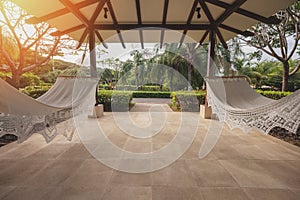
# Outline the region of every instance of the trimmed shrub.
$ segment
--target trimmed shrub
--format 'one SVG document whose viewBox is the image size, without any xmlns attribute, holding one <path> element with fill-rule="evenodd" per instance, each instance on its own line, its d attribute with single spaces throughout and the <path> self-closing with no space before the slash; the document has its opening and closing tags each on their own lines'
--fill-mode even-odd
<svg viewBox="0 0 300 200">
<path fill-rule="evenodd" d="M 168 88 L 164 86 L 160 87 L 162 86 L 156 85 L 144 85 L 139 87 L 138 90 L 137 89 L 136 85 L 117 85 L 116 88 L 118 90 L 133 91 L 156 91 L 165 92 L 169 91 L 169 88 Z"/>
<path fill-rule="evenodd" d="M 150 86 L 144 85 L 146 86 L 142 86 L 138 89 L 141 91 L 169 91 L 169 88 L 168 88 L 164 86 Z"/>
<path fill-rule="evenodd" d="M 100 103 L 104 105 L 104 111 L 109 112 L 113 110 L 114 111 L 118 111 L 120 112 L 129 110 L 131 106 L 132 97 L 132 93 L 130 92 L 117 91 L 109 90 L 99 90 L 98 93 L 98 99 Z"/>
<path fill-rule="evenodd" d="M 21 92 L 33 98 L 37 98 L 41 96 L 48 91 L 51 87 L 51 85 L 47 85 L 49 86 L 28 86 L 24 88 L 20 89 Z"/>
<path fill-rule="evenodd" d="M 100 84 L 98 87 L 99 89 L 104 90 L 110 90 L 110 86 L 106 84 Z"/>
<path fill-rule="evenodd" d="M 271 91 L 267 91 L 257 90 L 255 91 L 262 95 L 271 99 L 277 100 L 289 95 L 293 93 L 291 92 L 287 92 Z"/>
<path fill-rule="evenodd" d="M 205 102 L 205 97 L 206 93 L 203 91 L 199 92 L 194 92 L 196 93 L 190 92 L 172 92 L 171 95 L 171 108 L 176 111 L 191 112 L 199 112 L 200 106 L 200 104 L 204 104 Z"/>
<path fill-rule="evenodd" d="M 147 91 L 133 91 L 133 97 L 136 98 L 170 98 L 171 92 L 163 92 Z"/>
<path fill-rule="evenodd" d="M 20 78 L 20 88 L 23 88 L 27 86 L 39 86 L 42 82 L 39 76 L 36 75 L 32 73 L 24 73 Z"/>
</svg>

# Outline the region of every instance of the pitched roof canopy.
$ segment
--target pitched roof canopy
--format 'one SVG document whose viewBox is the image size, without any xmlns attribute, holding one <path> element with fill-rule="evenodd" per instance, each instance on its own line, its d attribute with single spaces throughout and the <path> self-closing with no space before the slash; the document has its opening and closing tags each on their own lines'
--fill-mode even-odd
<svg viewBox="0 0 300 200">
<path fill-rule="evenodd" d="M 287 7 L 295 1 L 293 0 L 196 0 L 50 0 L 46 1 L 36 0 L 13 0 L 15 3 L 23 8 L 29 13 L 35 16 L 27 21 L 29 23 L 36 23 L 44 21 L 60 30 L 53 35 L 63 34 L 67 34 L 79 42 L 80 45 L 84 42 L 90 30 L 95 30 L 96 37 L 105 47 L 107 43 L 112 43 L 121 42 L 124 48 L 126 43 L 131 43 L 140 42 L 143 48 L 143 43 L 168 43 L 199 42 L 200 44 L 208 40 L 209 31 L 214 29 L 216 33 L 218 42 L 226 46 L 225 42 L 238 34 L 249 34 L 246 29 L 254 25 L 259 21 L 266 23 L 278 23 L 278 19 L 271 16 L 276 12 Z"/>
</svg>

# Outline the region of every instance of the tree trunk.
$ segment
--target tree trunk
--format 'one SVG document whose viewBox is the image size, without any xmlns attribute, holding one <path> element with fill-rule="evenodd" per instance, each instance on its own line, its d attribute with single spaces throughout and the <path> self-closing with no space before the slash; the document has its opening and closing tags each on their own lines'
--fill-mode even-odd
<svg viewBox="0 0 300 200">
<path fill-rule="evenodd" d="M 288 87 L 289 71 L 289 64 L 286 60 L 286 62 L 283 62 L 283 67 L 282 82 L 282 92 L 286 91 Z"/>
<path fill-rule="evenodd" d="M 21 72 L 20 74 L 18 70 L 14 70 L 13 72 L 12 70 L 12 75 L 11 84 L 17 89 L 21 88 L 20 87 L 20 82 Z"/>
<path fill-rule="evenodd" d="M 135 68 L 136 84 L 137 90 L 139 90 L 139 73 L 138 64 Z"/>
<path fill-rule="evenodd" d="M 175 69 L 171 68 L 170 68 L 170 91 L 173 91 L 173 74 L 174 76 L 173 71 Z"/>
<path fill-rule="evenodd" d="M 188 66 L 188 91 L 191 91 L 192 89 L 192 85 L 191 87 L 192 83 L 192 66 L 190 63 Z"/>
</svg>

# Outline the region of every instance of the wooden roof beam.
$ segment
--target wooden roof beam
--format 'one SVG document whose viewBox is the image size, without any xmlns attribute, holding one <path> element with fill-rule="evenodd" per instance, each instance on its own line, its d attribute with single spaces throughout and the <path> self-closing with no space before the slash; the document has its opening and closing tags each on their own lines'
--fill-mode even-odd
<svg viewBox="0 0 300 200">
<path fill-rule="evenodd" d="M 76 26 L 63 31 L 58 31 L 60 30 L 51 33 L 52 36 L 59 36 L 71 33 L 72 32 L 77 31 L 86 27 L 84 24 L 82 24 L 77 26 Z"/>
<path fill-rule="evenodd" d="M 202 45 L 204 41 L 207 37 L 209 33 L 209 31 L 207 30 L 202 37 L 199 42 L 199 45 Z"/>
<path fill-rule="evenodd" d="M 99 3 L 96 8 L 90 20 L 91 26 L 93 26 L 93 30 L 94 28 L 94 24 L 96 20 L 100 13 L 100 12 L 103 8 L 106 2 L 106 0 L 104 0 L 100 2 Z M 96 30 L 95 33 L 98 39 L 107 50 L 108 47 L 104 41 L 100 33 L 98 33 L 100 32 Z"/>
<path fill-rule="evenodd" d="M 229 5 L 226 9 L 222 14 L 215 22 L 215 26 L 217 27 L 218 25 L 222 23 L 233 13 L 240 8 L 240 6 L 246 2 L 246 0 L 236 0 L 233 4 Z"/>
<path fill-rule="evenodd" d="M 218 28 L 214 30 L 216 30 L 217 37 L 218 35 L 219 40 L 224 48 L 227 49 L 228 49 L 228 46 L 223 36 Z"/>
<path fill-rule="evenodd" d="M 199 0 L 194 0 L 194 3 L 193 4 L 190 12 L 186 23 L 187 25 L 191 24 L 192 19 L 195 13 L 196 8 L 199 2 Z M 181 47 L 187 33 L 188 29 L 185 29 L 183 32 L 182 36 L 179 43 L 178 48 L 180 48 Z"/>
<path fill-rule="evenodd" d="M 242 31 L 238 29 L 222 24 L 220 24 L 219 27 L 231 32 L 245 36 L 245 37 L 254 36 L 254 33 L 253 33 L 249 31 Z"/>
<path fill-rule="evenodd" d="M 95 24 L 94 27 L 99 30 L 123 30 L 140 29 L 155 30 L 159 30 L 163 28 L 165 29 L 178 30 L 186 30 L 184 29 L 191 30 L 206 30 L 211 29 L 211 25 L 209 24 L 140 24 L 142 25 L 136 24 Z"/>
<path fill-rule="evenodd" d="M 228 44 L 227 46 L 226 42 L 223 37 L 218 27 L 218 25 L 216 21 L 214 19 L 209 9 L 204 1 L 205 0 L 200 0 L 200 4 L 205 13 L 205 14 L 207 17 L 212 26 L 212 29 L 215 30 L 214 33 L 215 35 L 216 33 L 220 41 L 225 49 L 228 49 Z M 207 36 L 209 32 L 207 31 L 204 35 L 199 42 L 199 45 L 201 45 Z M 227 10 L 219 17 L 225 18 L 229 13 L 230 12 L 226 12 Z M 236 0 L 239 1 L 241 1 L 240 0 Z M 245 0 L 242 0 L 243 1 Z"/>
<path fill-rule="evenodd" d="M 118 22 L 115 15 L 112 5 L 110 0 L 107 0 L 107 5 L 113 21 L 114 25 L 116 25 L 117 27 L 118 23 Z M 124 41 L 120 31 L 120 29 L 116 28 L 116 30 L 118 34 L 118 36 L 123 48 L 125 49 L 126 47 L 124 43 Z"/>
<path fill-rule="evenodd" d="M 260 15 L 246 10 L 241 8 L 240 8 L 235 11 L 235 12 L 242 15 L 267 24 L 279 24 L 281 22 L 280 19 L 276 18 L 277 17 L 272 16 L 268 18 L 265 17 Z M 209 3 L 226 9 L 227 8 L 231 5 L 227 3 L 222 1 L 210 0 L 204 0 Z"/>
<path fill-rule="evenodd" d="M 58 17 L 69 13 L 71 12 L 68 8 L 65 8 L 61 9 L 43 16 L 41 17 L 33 17 L 26 20 L 26 23 L 31 24 L 35 24 L 47 21 Z M 80 2 L 76 4 L 73 4 L 75 9 L 80 9 L 96 3 L 102 0 L 86 0 L 81 2 Z"/>
<path fill-rule="evenodd" d="M 100 31 L 95 31 L 95 33 L 98 39 L 107 50 L 108 48 L 108 47 L 106 43 L 104 41 L 100 33 L 98 32 Z"/>
<path fill-rule="evenodd" d="M 138 24 L 142 24 L 141 11 L 140 4 L 140 0 L 136 0 L 136 10 L 137 14 Z M 139 30 L 139 35 L 141 44 L 141 48 L 144 49 L 143 35 L 143 31 L 141 30 Z"/>
<path fill-rule="evenodd" d="M 71 1 L 67 0 L 60 0 L 66 7 L 68 9 L 84 24 L 88 29 L 93 30 L 94 28 L 94 24 L 100 12 L 104 5 L 105 5 L 106 1 L 101 1 L 97 6 L 90 20 L 87 19 L 74 5 Z M 103 44 L 104 48 L 106 45 L 103 40 L 102 41 L 99 39 Z M 84 40 L 83 41 L 79 41 L 79 45 L 81 45 Z M 84 35 L 86 34 L 86 30 L 83 35 L 83 36 L 87 37 Z M 99 32 L 98 31 L 98 35 L 102 38 L 101 36 Z M 94 33 L 93 31 L 92 33 Z"/>
<path fill-rule="evenodd" d="M 62 4 L 66 6 L 66 8 L 70 10 L 70 12 L 71 12 L 84 24 L 87 28 L 91 28 L 92 26 L 92 25 L 88 19 L 78 10 L 80 9 L 77 9 L 71 1 L 67 0 L 59 0 Z"/>
<path fill-rule="evenodd" d="M 96 24 L 95 23 L 94 28 L 100 30 L 116 30 L 114 29 L 125 30 L 138 29 L 138 28 L 142 29 L 153 30 L 167 29 L 176 30 L 182 30 L 186 29 L 191 30 L 206 30 L 210 29 L 210 25 L 208 24 L 193 24 L 189 25 L 183 24 L 164 24 L 166 25 L 160 24 L 144 24 L 140 25 L 136 24 L 120 24 L 116 25 L 112 24 Z M 77 26 L 76 26 L 63 31 L 57 31 L 50 34 L 53 36 L 57 36 L 71 33 L 72 32 L 82 29 L 86 27 L 86 26 L 82 24 Z"/>
<path fill-rule="evenodd" d="M 162 20 L 162 24 L 164 25 L 166 24 L 167 14 L 169 2 L 169 0 L 165 0 L 164 3 L 163 15 Z M 160 48 L 162 48 L 164 40 L 164 35 L 165 31 L 164 28 L 161 32 L 160 41 Z"/>
<path fill-rule="evenodd" d="M 226 42 L 223 37 L 218 27 L 221 24 L 234 12 L 238 9 L 241 8 L 239 7 L 247 1 L 245 0 L 236 0 L 234 3 L 227 7 L 225 11 L 222 14 L 215 22 L 214 24 L 216 32 L 217 35 L 220 41 L 225 49 L 228 49 L 228 44 L 227 46 Z"/>
<path fill-rule="evenodd" d="M 77 49 L 80 48 L 87 36 L 89 32 L 90 31 L 86 28 L 81 36 L 81 37 L 77 46 Z"/>
</svg>

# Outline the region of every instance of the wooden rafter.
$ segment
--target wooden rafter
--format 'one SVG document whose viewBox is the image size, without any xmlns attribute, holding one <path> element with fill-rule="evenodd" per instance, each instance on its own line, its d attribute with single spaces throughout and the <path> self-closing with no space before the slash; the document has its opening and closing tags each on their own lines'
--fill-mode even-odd
<svg viewBox="0 0 300 200">
<path fill-rule="evenodd" d="M 73 3 L 69 0 L 60 0 L 66 7 L 68 9 L 80 20 L 87 29 L 93 30 L 94 28 L 94 24 L 101 10 L 105 4 L 106 2 L 105 0 L 100 2 L 99 3 L 96 8 L 90 20 L 87 19 Z M 86 36 L 88 31 L 86 30 L 85 30 L 82 36 L 85 36 L 85 37 L 80 39 L 78 47 L 79 46 L 81 46 Z M 102 42 L 104 47 L 107 46 L 102 39 Z M 100 36 L 100 38 L 102 38 L 100 34 L 99 31 L 98 33 Z M 93 31 L 90 33 L 94 33 Z"/>
<path fill-rule="evenodd" d="M 140 0 L 136 0 L 136 8 L 138 23 L 139 25 L 142 24 L 141 11 L 140 4 Z M 144 49 L 143 35 L 143 31 L 141 30 L 139 30 L 139 33 L 140 41 L 142 49 Z"/>
<path fill-rule="evenodd" d="M 43 16 L 38 18 L 37 17 L 33 17 L 26 20 L 26 23 L 33 24 L 35 24 L 50 20 L 61 16 L 67 14 L 71 12 L 68 8 L 64 8 L 62 9 L 61 9 Z M 87 0 L 74 4 L 74 9 L 80 9 L 96 3 L 102 0 Z"/>
<path fill-rule="evenodd" d="M 189 25 L 190 25 L 195 12 L 197 6 L 199 2 L 199 0 L 194 0 L 193 4 L 188 17 L 186 24 Z M 179 43 L 178 48 L 180 48 L 184 40 L 187 33 L 188 29 L 184 29 L 182 36 Z"/>
<path fill-rule="evenodd" d="M 72 3 L 71 0 L 59 0 L 67 7 L 40 17 L 32 17 L 25 22 L 30 23 L 37 23 L 50 20 L 72 12 L 82 23 L 82 24 L 63 31 L 57 31 L 51 34 L 54 36 L 66 34 L 86 28 L 95 30 L 94 32 L 99 40 L 106 49 L 107 47 L 100 34 L 99 30 L 113 30 L 117 31 L 122 46 L 125 48 L 124 41 L 121 34 L 121 30 L 139 29 L 139 35 L 142 48 L 144 48 L 143 31 L 144 29 L 151 30 L 167 29 L 176 30 L 183 30 L 183 34 L 180 40 L 179 47 L 181 46 L 188 31 L 191 30 L 206 30 L 206 31 L 198 43 L 202 44 L 209 34 L 210 30 L 215 29 L 215 33 L 224 47 L 226 43 L 219 29 L 220 28 L 237 34 L 241 34 L 245 36 L 252 36 L 253 34 L 248 31 L 242 31 L 224 24 L 222 23 L 233 13 L 237 13 L 255 20 L 270 24 L 271 23 L 278 23 L 281 21 L 274 16 L 267 18 L 239 7 L 247 0 L 237 0 L 232 4 L 217 0 L 195 0 L 193 4 L 187 20 L 185 24 L 166 24 L 169 0 L 164 0 L 164 4 L 162 20 L 162 24 L 143 24 L 141 14 L 140 0 L 135 0 L 138 23 L 136 24 L 119 24 L 117 20 L 110 0 L 87 0 L 76 3 Z M 101 10 L 104 6 L 106 2 L 114 24 L 94 24 Z M 190 24 L 194 15 L 198 3 L 199 2 L 209 21 L 209 24 Z M 209 11 L 207 4 L 211 4 L 226 9 L 215 21 L 211 14 L 207 14 Z M 83 8 L 92 5 L 98 3 L 97 7 L 90 20 L 87 19 L 79 10 Z M 83 34 L 79 41 L 79 45 L 84 41 L 89 31 L 88 30 L 84 30 Z M 161 30 L 160 43 L 160 47 L 162 47 L 164 40 L 165 30 Z"/>
<path fill-rule="evenodd" d="M 222 14 L 222 15 L 215 20 L 214 19 L 205 1 L 204 0 L 200 0 L 200 4 L 205 13 L 205 14 L 209 20 L 210 24 L 211 22 L 212 27 L 215 31 L 214 33 L 217 35 L 220 41 L 224 47 L 225 48 L 227 49 L 228 47 L 219 29 L 219 25 L 223 22 L 244 3 L 247 0 L 236 0 L 233 4 L 229 5 L 226 9 Z"/>
<path fill-rule="evenodd" d="M 254 34 L 252 32 L 248 31 L 242 31 L 238 29 L 222 24 L 220 24 L 219 27 L 231 32 L 242 35 L 247 37 L 249 36 L 253 36 Z"/>
<path fill-rule="evenodd" d="M 76 26 L 65 30 L 63 31 L 56 31 L 51 33 L 52 36 L 59 36 L 71 33 L 72 32 L 73 32 L 77 31 L 86 27 L 84 24 L 83 24 Z"/>
<path fill-rule="evenodd" d="M 84 41 L 87 36 L 89 32 L 90 31 L 86 28 L 81 36 L 79 40 L 79 42 L 77 46 L 77 48 L 81 48 L 80 47 Z"/>
<path fill-rule="evenodd" d="M 166 24 L 167 14 L 168 10 L 169 0 L 165 0 L 164 3 L 163 16 L 162 20 L 162 24 L 164 25 Z M 160 41 L 160 48 L 162 48 L 164 39 L 164 35 L 165 31 L 164 28 L 161 32 Z"/>
<path fill-rule="evenodd" d="M 142 25 L 136 24 L 95 24 L 94 27 L 95 29 L 102 30 L 127 30 L 136 29 L 141 28 L 139 29 L 156 30 L 160 30 L 161 28 L 175 30 L 186 30 L 184 29 L 191 30 L 208 30 L 212 27 L 211 26 L 210 24 L 167 24 L 140 24 Z"/>
<path fill-rule="evenodd" d="M 113 22 L 115 26 L 118 26 L 118 22 L 115 15 L 112 5 L 110 0 L 107 0 L 107 5 L 112 18 Z M 123 37 L 122 37 L 120 29 L 116 28 L 115 30 L 117 31 L 119 39 L 121 43 L 123 48 L 125 49 L 126 47 L 124 43 Z"/>
<path fill-rule="evenodd" d="M 212 33 L 217 34 L 217 35 L 224 48 L 227 49 L 228 47 L 228 46 L 216 24 L 216 22 L 213 17 L 209 9 L 204 0 L 199 0 L 201 6 L 210 23 L 212 26 L 212 30 L 214 30 L 214 32 Z M 200 42 L 204 42 L 202 41 L 202 37 L 200 41 Z M 225 12 L 223 14 L 227 11 L 225 9 Z M 211 38 L 212 38 L 211 34 L 210 37 Z M 207 36 L 206 34 L 205 38 Z"/>
<path fill-rule="evenodd" d="M 210 25 L 208 24 L 189 24 L 191 25 L 183 24 L 140 24 L 142 25 L 134 24 L 120 24 L 116 25 L 112 24 L 94 24 L 94 28 L 98 30 L 113 30 L 117 29 L 122 30 L 128 30 L 140 28 L 140 29 L 155 30 L 165 29 L 178 30 L 182 30 L 186 29 L 191 30 L 206 30 L 210 29 Z M 56 36 L 67 34 L 85 28 L 85 25 L 81 24 L 81 25 L 76 26 L 63 31 L 58 31 L 51 33 L 51 35 Z M 231 32 L 235 32 L 237 31 L 233 31 Z M 224 29 L 228 30 L 225 28 L 224 28 Z M 243 31 L 238 31 L 241 32 Z"/>
<path fill-rule="evenodd" d="M 240 6 L 246 2 L 246 0 L 236 0 L 233 4 L 229 5 L 226 9 L 222 14 L 215 22 L 215 26 L 217 26 L 222 23 L 233 13 L 240 8 Z"/>
<path fill-rule="evenodd" d="M 263 16 L 257 14 L 246 10 L 241 8 L 238 8 L 235 12 L 242 15 L 267 24 L 276 24 L 280 23 L 280 21 L 279 19 L 275 17 L 271 17 L 267 18 Z M 227 9 L 227 8 L 231 5 L 227 3 L 222 1 L 212 0 L 204 0 L 207 2 L 214 5 Z"/>
<path fill-rule="evenodd" d="M 236 0 L 232 5 L 228 6 L 224 12 L 223 12 L 221 16 L 219 16 L 215 22 L 214 27 L 215 25 L 216 33 L 220 41 L 224 47 L 224 48 L 228 49 L 228 47 L 225 40 L 224 39 L 218 27 L 219 27 L 219 25 L 223 23 L 230 15 L 238 9 L 241 8 L 239 7 L 247 1 L 245 0 Z"/>
<path fill-rule="evenodd" d="M 106 2 L 106 0 L 104 0 L 100 2 L 99 3 L 96 8 L 90 20 L 91 26 L 93 26 L 93 30 L 94 28 L 94 24 L 96 20 L 99 15 L 100 12 L 103 8 Z M 101 35 L 99 32 L 100 31 L 95 31 L 95 33 L 98 39 L 106 49 L 108 48 Z"/>
<path fill-rule="evenodd" d="M 90 20 L 92 26 L 94 24 L 96 20 L 100 13 L 100 12 L 103 8 L 106 2 L 106 0 L 101 0 L 103 1 L 100 1 L 95 10 Z"/>
<path fill-rule="evenodd" d="M 208 30 L 207 30 L 202 37 L 199 42 L 199 45 L 202 45 L 207 36 L 208 36 L 209 32 Z"/>
<path fill-rule="evenodd" d="M 207 17 L 209 21 L 212 26 L 214 25 L 214 19 L 211 13 L 210 12 L 210 11 L 206 4 L 204 0 L 199 0 L 200 6 L 201 4 L 202 9 Z"/>
<path fill-rule="evenodd" d="M 108 48 L 108 47 L 106 43 L 104 41 L 100 33 L 98 32 L 100 31 L 95 31 L 95 33 L 98 39 L 107 50 Z"/>
<path fill-rule="evenodd" d="M 222 45 L 225 49 L 228 49 L 228 46 L 224 38 L 219 29 L 220 28 L 216 28 L 215 31 Z"/>
<path fill-rule="evenodd" d="M 78 10 L 80 9 L 75 8 L 73 3 L 68 0 L 60 0 L 60 1 L 66 8 L 70 10 L 73 14 L 74 15 L 88 28 L 89 27 L 91 27 L 90 21 Z"/>
</svg>

